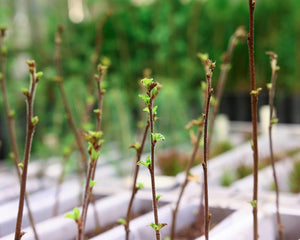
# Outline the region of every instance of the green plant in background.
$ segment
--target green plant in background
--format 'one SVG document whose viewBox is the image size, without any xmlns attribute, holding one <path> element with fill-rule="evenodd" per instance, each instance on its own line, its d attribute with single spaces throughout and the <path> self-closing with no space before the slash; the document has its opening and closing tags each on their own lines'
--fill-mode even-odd
<svg viewBox="0 0 300 240">
<path fill-rule="evenodd" d="M 291 192 L 295 193 L 299 193 L 300 191 L 300 161 L 298 160 L 294 163 L 293 168 L 293 170 L 291 172 L 289 176 L 289 187 Z"/>
<path fill-rule="evenodd" d="M 140 160 L 137 164 L 143 165 L 148 168 L 150 175 L 151 181 L 152 199 L 153 205 L 154 223 L 149 224 L 155 231 L 156 240 L 160 240 L 160 230 L 167 224 L 163 223 L 159 223 L 158 210 L 158 202 L 161 195 L 157 195 L 156 192 L 154 164 L 155 162 L 155 147 L 157 142 L 165 140 L 165 137 L 160 133 L 154 132 L 154 124 L 157 119 L 156 112 L 157 106 L 153 106 L 154 101 L 161 87 L 158 83 L 153 81 L 154 80 L 149 78 L 145 78 L 141 80 L 143 85 L 146 90 L 146 94 L 139 94 L 139 96 L 143 101 L 146 106 L 144 110 L 148 113 L 150 126 L 150 131 L 151 149 L 150 156 L 147 157 L 145 161 Z"/>
<path fill-rule="evenodd" d="M 22 91 L 26 99 L 27 109 L 27 115 L 26 134 L 27 132 L 25 143 L 25 148 L 24 157 L 22 161 L 18 165 L 21 169 L 20 189 L 19 200 L 18 212 L 15 231 L 15 240 L 20 240 L 23 234 L 21 231 L 23 215 L 24 201 L 26 193 L 27 174 L 30 156 L 33 137 L 35 130 L 39 120 L 38 116 L 34 116 L 34 101 L 36 89 L 38 82 L 43 75 L 42 71 L 36 73 L 36 65 L 34 59 L 26 62 L 28 66 L 29 71 L 31 80 L 29 89 L 23 87 Z"/>
</svg>

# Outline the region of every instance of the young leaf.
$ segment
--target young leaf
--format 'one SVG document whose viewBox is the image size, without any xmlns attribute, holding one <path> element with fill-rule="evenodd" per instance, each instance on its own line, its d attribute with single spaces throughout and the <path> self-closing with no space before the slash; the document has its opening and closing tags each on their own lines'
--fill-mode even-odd
<svg viewBox="0 0 300 240">
<path fill-rule="evenodd" d="M 143 183 L 138 183 L 137 188 L 139 190 L 144 188 L 144 187 Z"/>
<path fill-rule="evenodd" d="M 253 206 L 251 207 L 255 208 L 257 205 L 257 201 L 255 200 L 253 201 L 248 202 Z"/>
<path fill-rule="evenodd" d="M 118 222 L 121 224 L 125 225 L 126 224 L 126 220 L 122 218 L 121 218 L 117 220 L 119 221 Z"/>
<path fill-rule="evenodd" d="M 97 160 L 98 159 L 100 155 L 100 151 L 96 151 L 93 146 L 91 149 L 91 157 L 93 160 Z"/>
<path fill-rule="evenodd" d="M 36 116 L 32 118 L 31 122 L 33 126 L 36 126 L 37 125 L 39 120 L 38 116 Z"/>
<path fill-rule="evenodd" d="M 162 134 L 158 133 L 152 133 L 153 142 L 161 141 L 165 140 L 165 138 Z"/>
<path fill-rule="evenodd" d="M 157 202 L 161 197 L 162 195 L 157 195 L 156 198 Z"/>
<path fill-rule="evenodd" d="M 141 81 L 145 87 L 147 87 L 152 83 L 153 79 L 147 78 L 142 79 Z"/>
<path fill-rule="evenodd" d="M 90 180 L 89 185 L 89 187 L 94 187 L 97 182 L 96 180 Z"/>
<path fill-rule="evenodd" d="M 142 98 L 142 99 L 146 105 L 149 105 L 150 103 L 150 97 L 146 95 L 142 94 L 137 95 L 141 98 Z"/>
<path fill-rule="evenodd" d="M 149 155 L 146 159 L 146 161 L 141 161 L 143 160 L 138 161 L 137 164 L 147 166 L 145 167 L 149 167 L 150 164 L 151 166 L 151 160 Z"/>
</svg>

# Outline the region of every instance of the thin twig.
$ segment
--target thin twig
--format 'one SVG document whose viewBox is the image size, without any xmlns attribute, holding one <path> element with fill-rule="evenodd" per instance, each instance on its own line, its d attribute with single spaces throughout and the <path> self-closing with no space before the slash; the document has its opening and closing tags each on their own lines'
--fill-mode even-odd
<svg viewBox="0 0 300 240">
<path fill-rule="evenodd" d="M 249 24 L 248 43 L 249 59 L 250 77 L 251 93 L 250 91 L 251 97 L 251 104 L 252 126 L 252 138 L 253 160 L 253 196 L 252 200 L 253 216 L 253 239 L 256 240 L 258 239 L 258 226 L 257 211 L 258 201 L 257 203 L 258 197 L 258 162 L 259 160 L 258 155 L 257 132 L 257 106 L 259 90 L 260 89 L 256 89 L 255 74 L 255 70 L 254 47 L 254 19 L 255 1 L 249 0 Z"/>
<path fill-rule="evenodd" d="M 191 124 L 193 125 L 197 125 L 198 127 L 198 133 L 197 138 L 195 142 L 193 142 L 194 148 L 187 166 L 185 172 L 185 179 L 181 186 L 180 192 L 178 197 L 177 200 L 175 207 L 172 212 L 172 223 L 171 227 L 170 240 L 173 240 L 175 236 L 176 223 L 177 215 L 179 207 L 184 191 L 186 187 L 189 182 L 190 178 L 190 170 L 193 165 L 194 162 L 199 148 L 199 142 L 200 142 L 203 130 L 203 120 L 201 119 L 197 121 L 195 121 Z"/>
<path fill-rule="evenodd" d="M 205 239 L 208 240 L 209 238 L 209 229 L 211 214 L 209 213 L 209 209 L 208 188 L 208 175 L 207 171 L 208 159 L 208 150 L 209 152 L 208 145 L 208 121 L 210 102 L 213 90 L 211 87 L 211 83 L 212 75 L 215 65 L 215 63 L 208 59 L 207 61 L 208 69 L 210 69 L 206 73 L 207 88 L 206 93 L 206 101 L 205 99 L 206 105 L 204 111 L 204 142 L 203 162 L 202 164 L 204 176 L 204 191 L 205 217 Z"/>
<path fill-rule="evenodd" d="M 18 164 L 20 162 L 20 158 L 17 143 L 16 137 L 15 124 L 14 113 L 10 108 L 7 96 L 6 85 L 6 67 L 5 69 L 6 61 L 6 53 L 3 48 L 4 44 L 3 45 L 5 34 L 5 26 L 0 29 L 0 40 L 1 62 L 1 75 L 0 80 L 3 99 L 5 111 L 5 114 L 7 119 L 8 127 L 10 138 L 10 143 L 12 147 L 13 156 L 12 158 L 18 177 L 20 184 L 21 182 L 21 173 Z M 25 191 L 25 202 L 31 226 L 36 240 L 39 240 L 39 238 L 36 230 L 35 223 L 29 202 L 27 193 Z"/>
<path fill-rule="evenodd" d="M 277 56 L 275 53 L 271 52 L 267 52 L 268 55 L 270 55 L 270 59 L 272 72 L 271 82 L 268 86 L 269 90 L 269 106 L 270 110 L 269 123 L 269 140 L 270 154 L 274 181 L 276 194 L 276 209 L 277 227 L 279 238 L 280 240 L 284 240 L 283 230 L 283 226 L 281 222 L 281 218 L 279 208 L 279 189 L 278 180 L 276 172 L 274 154 L 273 147 L 272 132 L 272 128 L 273 124 L 276 124 L 278 120 L 274 115 L 274 107 L 275 85 L 276 81 L 278 70 L 279 72 L 279 68 L 277 65 Z"/>
<path fill-rule="evenodd" d="M 89 132 L 86 136 L 86 138 L 89 143 L 89 153 L 91 157 L 87 175 L 85 189 L 84 193 L 80 225 L 78 227 L 78 240 L 84 240 L 85 228 L 86 221 L 88 208 L 91 198 L 92 192 L 93 187 L 95 183 L 95 174 L 97 165 L 97 161 L 99 157 L 101 148 L 103 141 L 99 139 L 102 137 L 101 124 L 102 116 L 103 97 L 106 91 L 101 88 L 101 82 L 106 71 L 106 67 L 102 66 L 103 65 L 98 65 L 99 75 L 94 75 L 97 82 L 98 92 L 99 96 L 98 109 L 95 109 L 94 111 L 96 115 L 97 127 L 97 131 L 93 132 Z"/>
<path fill-rule="evenodd" d="M 64 88 L 63 81 L 61 65 L 61 48 L 60 48 L 62 40 L 61 36 L 63 31 L 63 27 L 59 25 L 55 38 L 56 49 L 55 60 L 56 68 L 57 72 L 57 76 L 55 79 L 58 85 L 60 93 L 62 97 L 62 101 L 67 115 L 67 119 L 75 137 L 81 158 L 81 160 L 83 167 L 84 168 L 79 170 L 80 175 L 84 176 L 86 172 L 87 168 L 87 157 L 84 148 L 84 144 L 80 132 L 77 128 L 70 108 Z"/>
<path fill-rule="evenodd" d="M 30 89 L 23 89 L 23 93 L 26 97 L 27 109 L 27 131 L 25 147 L 24 159 L 19 165 L 22 170 L 22 174 L 20 190 L 19 199 L 19 203 L 17 219 L 15 233 L 15 240 L 20 240 L 24 233 L 21 233 L 22 220 L 23 216 L 24 200 L 26 194 L 27 173 L 30 156 L 31 149 L 34 132 L 36 126 L 38 122 L 38 117 L 33 117 L 34 105 L 34 100 L 37 83 L 41 75 L 36 74 L 36 66 L 34 61 L 26 61 L 29 67 L 29 71 L 31 75 L 31 80 Z"/>
<path fill-rule="evenodd" d="M 133 179 L 132 188 L 132 192 L 129 204 L 128 205 L 125 221 L 124 226 L 126 234 L 126 240 L 129 240 L 130 227 L 131 213 L 134 200 L 135 196 L 139 189 L 137 185 L 137 180 L 139 171 L 139 167 L 140 167 L 138 163 L 140 161 L 141 157 L 144 147 L 145 143 L 149 128 L 150 123 L 147 119 L 147 123 L 145 127 L 141 143 L 142 144 L 138 145 L 135 144 L 130 147 L 132 147 L 136 149 L 136 161 Z"/>
<path fill-rule="evenodd" d="M 231 37 L 229 41 L 228 47 L 226 52 L 224 54 L 223 58 L 223 62 L 221 66 L 221 72 L 218 81 L 215 98 L 216 99 L 211 116 L 209 120 L 209 133 L 208 137 L 209 145 L 210 146 L 211 141 L 213 133 L 214 125 L 217 114 L 218 114 L 221 101 L 223 93 L 224 86 L 226 82 L 228 74 L 229 71 L 231 67 L 230 63 L 232 58 L 233 52 L 238 43 L 240 39 L 243 40 L 246 36 L 246 32 L 244 26 L 239 26 Z"/>
</svg>

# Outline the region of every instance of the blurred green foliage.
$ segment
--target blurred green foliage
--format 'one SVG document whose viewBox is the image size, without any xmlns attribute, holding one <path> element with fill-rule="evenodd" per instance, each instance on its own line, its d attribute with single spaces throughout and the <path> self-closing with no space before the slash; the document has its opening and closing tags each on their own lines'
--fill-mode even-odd
<svg viewBox="0 0 300 240">
<path fill-rule="evenodd" d="M 198 0 L 168 0 L 140 1 L 145 4 L 137 4 L 138 0 L 98 0 L 82 1 L 85 18 L 79 23 L 72 23 L 68 16 L 68 2 L 59 0 L 45 1 L 31 0 L 22 2 L 6 0 L 1 0 L 0 23 L 8 26 L 8 36 L 5 42 L 8 49 L 8 64 L 7 69 L 8 89 L 11 106 L 17 111 L 17 124 L 19 143 L 23 142 L 25 134 L 23 130 L 25 111 L 23 98 L 19 90 L 28 80 L 24 59 L 29 58 L 35 59 L 39 69 L 45 74 L 39 87 L 36 99 L 36 113 L 40 119 L 34 147 L 38 154 L 46 156 L 51 153 L 62 151 L 63 147 L 70 144 L 71 132 L 66 122 L 65 115 L 58 89 L 52 79 L 57 75 L 53 59 L 55 51 L 54 37 L 58 24 L 62 24 L 64 28 L 62 47 L 62 67 L 66 90 L 78 127 L 85 111 L 86 96 L 86 88 L 89 76 L 93 68 L 91 61 L 95 55 L 94 51 L 97 25 L 110 10 L 112 14 L 104 24 L 102 46 L 99 55 L 108 57 L 111 62 L 107 77 L 107 93 L 104 100 L 104 125 L 105 139 L 121 141 L 121 146 L 129 145 L 135 137 L 136 125 L 139 119 L 140 104 L 138 79 L 141 79 L 145 68 L 151 68 L 154 79 L 165 86 L 157 100 L 160 130 L 172 144 L 177 144 L 182 139 L 189 139 L 183 128 L 190 118 L 198 117 L 201 112 L 200 80 L 205 80 L 204 71 L 197 57 L 197 52 L 207 52 L 217 64 L 213 79 L 215 85 L 218 78 L 222 55 L 226 50 L 229 39 L 239 25 L 248 25 L 248 3 L 242 0 L 216 0 L 212 1 Z M 277 1 L 265 0 L 257 2 L 255 15 L 256 29 L 255 47 L 257 80 L 259 86 L 264 87 L 270 78 L 269 58 L 264 53 L 268 50 L 274 51 L 279 55 L 278 64 L 281 68 L 279 75 L 278 86 L 285 94 L 299 93 L 300 68 L 296 66 L 300 59 L 300 2 L 296 0 Z M 248 92 L 248 52 L 246 43 L 241 43 L 235 50 L 227 84 L 225 88 L 227 92 Z M 3 111 L 1 110 L 0 119 L 2 127 L 5 126 Z M 44 145 L 50 134 L 52 145 Z M 1 98 L 0 104 L 2 110 L 3 105 Z"/>
</svg>

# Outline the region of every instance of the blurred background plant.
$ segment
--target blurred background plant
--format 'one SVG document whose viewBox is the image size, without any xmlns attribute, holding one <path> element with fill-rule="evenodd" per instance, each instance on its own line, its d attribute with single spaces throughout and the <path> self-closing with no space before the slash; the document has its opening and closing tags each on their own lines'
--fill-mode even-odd
<svg viewBox="0 0 300 240">
<path fill-rule="evenodd" d="M 216 0 L 212 1 L 198 0 L 71 0 L 65 1 L 55 0 L 49 1 L 27 0 L 0 0 L 0 24 L 8 26 L 8 36 L 5 42 L 8 55 L 7 73 L 9 98 L 12 106 L 16 110 L 18 139 L 20 143 L 24 141 L 25 108 L 21 90 L 27 77 L 25 59 L 36 59 L 38 66 L 44 73 L 44 79 L 37 94 L 36 111 L 40 118 L 33 149 L 34 157 L 45 157 L 55 154 L 60 155 L 64 147 L 72 143 L 72 135 L 68 126 L 58 90 L 53 80 L 55 76 L 54 51 L 55 47 L 54 38 L 58 23 L 62 24 L 65 30 L 62 48 L 62 65 L 66 91 L 78 124 L 85 111 L 84 107 L 88 98 L 86 92 L 89 76 L 92 66 L 98 24 L 107 13 L 111 14 L 103 25 L 103 37 L 99 56 L 103 61 L 103 57 L 111 63 L 107 77 L 107 94 L 104 103 L 104 112 L 103 125 L 106 141 L 117 141 L 119 149 L 124 150 L 135 137 L 139 115 L 138 111 L 140 104 L 135 94 L 139 91 L 138 80 L 142 78 L 144 68 L 151 68 L 153 77 L 164 86 L 157 101 L 159 106 L 158 115 L 161 119 L 158 128 L 167 138 L 166 144 L 174 145 L 188 141 L 189 137 L 184 127 L 188 119 L 197 117 L 201 109 L 200 81 L 205 80 L 205 74 L 197 57 L 198 52 L 208 52 L 213 60 L 219 61 L 226 49 L 230 37 L 238 26 L 243 25 L 247 26 L 248 16 L 247 4 L 241 0 Z M 300 59 L 300 2 L 296 0 L 277 1 L 265 0 L 258 3 L 256 11 L 256 43 L 257 77 L 258 85 L 264 87 L 270 74 L 269 59 L 265 57 L 265 51 L 274 49 L 280 57 L 277 64 L 281 67 L 278 84 L 278 96 L 275 102 L 280 120 L 286 122 L 300 122 L 300 115 L 291 115 L 289 112 L 296 107 L 299 100 L 290 101 L 291 96 L 300 94 L 300 68 L 296 66 Z M 240 102 L 235 99 L 236 95 L 241 95 L 249 101 L 245 105 L 251 107 L 248 97 L 248 53 L 246 44 L 238 44 L 234 52 L 231 67 L 225 89 L 224 99 L 221 105 L 221 112 L 226 112 L 232 120 L 250 120 L 250 116 L 236 117 Z M 9 150 L 4 111 L 0 110 L 0 138 L 2 142 L 1 158 L 7 158 Z M 214 75 L 214 80 L 218 78 L 220 70 L 217 66 Z M 290 102 L 290 109 L 283 107 L 285 100 Z M 0 109 L 4 108 L 0 97 Z"/>
</svg>

